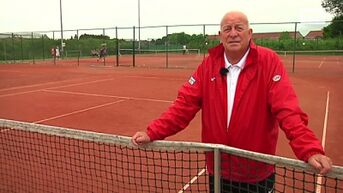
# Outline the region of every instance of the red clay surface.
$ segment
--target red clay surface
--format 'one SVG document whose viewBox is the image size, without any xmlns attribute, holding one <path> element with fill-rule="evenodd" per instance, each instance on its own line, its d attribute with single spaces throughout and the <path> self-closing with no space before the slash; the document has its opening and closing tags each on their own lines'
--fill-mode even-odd
<svg viewBox="0 0 343 193">
<path fill-rule="evenodd" d="M 91 58 L 79 60 L 58 60 L 54 65 L 52 60 L 40 61 L 35 61 L 35 64 L 0 64 L 0 118 L 87 130 L 118 135 L 131 136 L 138 130 L 144 130 L 149 122 L 159 116 L 171 103 L 175 97 L 178 89 L 188 78 L 197 65 L 201 62 L 203 55 L 190 55 L 182 56 L 170 55 L 168 64 L 164 56 L 156 56 L 151 57 L 137 56 L 136 61 L 136 68 L 132 67 L 133 57 L 125 56 L 120 56 L 120 66 L 131 66 L 131 67 L 116 67 L 115 57 L 107 57 L 105 63 L 96 61 L 96 58 Z M 343 137 L 342 133 L 343 121 L 342 89 L 343 81 L 343 56 L 296 56 L 295 72 L 291 72 L 293 68 L 292 63 L 292 58 L 282 57 L 299 98 L 300 105 L 310 118 L 309 125 L 316 134 L 318 138 L 322 140 L 326 109 L 328 109 L 327 126 L 325 142 L 326 154 L 331 157 L 335 165 L 343 166 L 343 156 L 340 149 L 343 145 Z M 179 133 L 166 140 L 195 141 L 200 141 L 201 127 L 200 112 L 187 128 Z M 277 155 L 295 158 L 282 131 L 281 130 L 277 150 Z M 170 69 L 164 69 L 166 65 Z"/>
</svg>

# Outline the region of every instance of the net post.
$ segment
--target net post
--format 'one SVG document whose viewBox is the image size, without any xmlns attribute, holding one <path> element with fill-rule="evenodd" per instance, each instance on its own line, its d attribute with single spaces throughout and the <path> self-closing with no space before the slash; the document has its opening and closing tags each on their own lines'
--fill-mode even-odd
<svg viewBox="0 0 343 193">
<path fill-rule="evenodd" d="M 78 56 L 77 65 L 80 66 L 80 62 L 81 50 L 78 50 Z"/>
<path fill-rule="evenodd" d="M 221 185 L 220 181 L 221 173 L 220 167 L 221 165 L 221 161 L 220 150 L 218 148 L 214 148 L 214 193 L 220 193 L 221 191 L 221 187 L 220 189 Z"/>
</svg>

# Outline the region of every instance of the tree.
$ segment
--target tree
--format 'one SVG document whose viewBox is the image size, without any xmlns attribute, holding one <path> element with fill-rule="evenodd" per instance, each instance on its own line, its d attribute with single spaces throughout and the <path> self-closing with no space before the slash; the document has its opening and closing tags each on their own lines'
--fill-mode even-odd
<svg viewBox="0 0 343 193">
<path fill-rule="evenodd" d="M 108 40 L 111 38 L 108 36 L 104 35 L 100 35 L 86 34 L 82 34 L 79 39 L 97 39 Z"/>
<path fill-rule="evenodd" d="M 323 0 L 321 4 L 323 8 L 325 8 L 326 11 L 335 15 L 335 16 L 339 16 L 343 15 L 343 5 L 342 0 Z"/>
<path fill-rule="evenodd" d="M 339 16 L 337 16 L 333 19 L 331 24 L 326 27 L 323 28 L 324 33 L 324 37 L 327 38 L 331 38 L 338 37 L 343 35 L 343 15 Z"/>
<path fill-rule="evenodd" d="M 183 32 L 178 33 L 168 34 L 168 37 L 169 43 L 174 44 L 178 44 L 185 45 L 189 43 L 191 36 Z"/>
<path fill-rule="evenodd" d="M 284 31 L 286 32 L 282 32 L 280 35 L 279 40 L 291 40 L 292 38 L 289 33 L 290 32 Z"/>
<path fill-rule="evenodd" d="M 332 23 L 326 27 L 323 28 L 325 38 L 332 38 L 340 36 L 342 36 L 343 32 L 343 5 L 342 0 L 323 0 L 321 5 L 326 11 L 335 15 L 336 16 L 332 19 Z"/>
</svg>

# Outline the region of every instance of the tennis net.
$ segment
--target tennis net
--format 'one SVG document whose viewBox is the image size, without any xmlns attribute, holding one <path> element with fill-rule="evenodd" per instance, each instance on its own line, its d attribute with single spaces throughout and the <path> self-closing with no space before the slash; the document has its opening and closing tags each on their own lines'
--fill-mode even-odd
<svg viewBox="0 0 343 193">
<path fill-rule="evenodd" d="M 119 52 L 122 55 L 132 55 L 133 53 L 137 54 L 146 55 L 159 55 L 168 53 L 169 54 L 188 55 L 199 55 L 200 53 L 200 49 L 164 49 L 160 50 L 154 49 L 120 49 Z"/>
<path fill-rule="evenodd" d="M 298 50 L 296 51 L 276 51 L 279 55 L 284 56 L 292 56 L 293 54 L 297 55 L 301 55 L 318 56 L 343 56 L 343 50 Z"/>
<path fill-rule="evenodd" d="M 300 161 L 241 150 L 221 145 L 187 142 L 156 141 L 140 148 L 132 146 L 128 137 L 43 125 L 0 119 L 0 192 L 124 192 L 128 193 L 135 192 L 209 192 L 210 185 L 206 154 L 213 153 L 214 157 L 214 185 L 215 192 L 221 192 L 219 187 L 224 185 L 219 179 L 219 173 L 223 173 L 225 162 L 217 158 L 227 155 L 240 158 L 239 166 L 240 170 L 252 169 L 250 175 L 257 173 L 258 168 L 249 168 L 245 164 L 252 161 L 262 165 L 266 164 L 275 168 L 275 192 L 343 192 L 343 168 L 335 165 L 332 171 L 326 176 L 320 176 L 313 172 L 308 165 Z"/>
</svg>

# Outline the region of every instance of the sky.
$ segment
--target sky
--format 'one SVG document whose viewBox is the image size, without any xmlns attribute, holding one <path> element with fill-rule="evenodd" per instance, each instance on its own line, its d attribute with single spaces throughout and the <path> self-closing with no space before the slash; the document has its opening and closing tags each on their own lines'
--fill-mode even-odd
<svg viewBox="0 0 343 193">
<path fill-rule="evenodd" d="M 63 30 L 67 30 L 96 28 L 129 27 L 141 25 L 141 27 L 148 26 L 202 24 L 218 24 L 225 13 L 231 10 L 240 10 L 247 14 L 250 23 L 300 22 L 329 21 L 334 17 L 328 13 L 321 6 L 321 0 L 215 0 L 140 0 L 140 6 L 138 6 L 138 0 L 62 0 L 62 16 Z M 0 33 L 13 32 L 48 31 L 61 30 L 60 9 L 60 0 L 1 0 L 0 15 Z M 255 32 L 268 32 L 279 31 L 282 26 L 282 31 L 289 30 L 294 30 L 294 25 L 252 25 Z M 325 23 L 305 23 L 298 26 L 299 31 L 306 34 L 309 30 L 316 29 L 321 29 Z M 208 33 L 217 33 L 218 27 L 212 29 L 208 29 Z M 191 31 L 202 33 L 202 29 L 184 29 Z M 149 38 L 150 31 L 142 34 L 143 38 Z M 140 16 L 138 13 L 138 7 L 140 8 Z M 174 31 L 179 31 L 183 29 L 180 28 Z M 73 34 L 66 34 L 67 37 Z M 163 29 L 161 33 L 165 33 Z"/>
</svg>

